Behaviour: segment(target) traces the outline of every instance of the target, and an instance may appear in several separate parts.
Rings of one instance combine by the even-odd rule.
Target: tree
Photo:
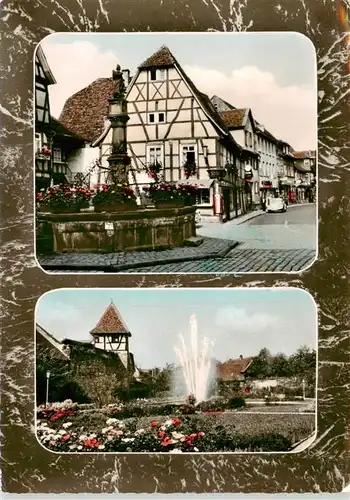
[[[298,377],[299,379],[303,379],[310,385],[314,385],[316,377],[316,351],[312,349],[305,345],[303,345],[291,356],[289,362],[291,370],[294,376]]]
[[[70,363],[65,360],[52,357],[46,353],[39,353],[36,359],[36,399],[38,405],[46,402],[46,397],[47,379],[46,374],[48,370],[50,372],[49,385],[49,390],[48,399],[52,402],[63,401],[67,399],[71,399],[75,402],[80,403],[86,403],[90,401],[86,393],[80,385],[74,380],[72,376]]]
[[[262,348],[259,353],[253,360],[251,364],[246,371],[245,374],[247,377],[256,378],[268,378],[271,374],[271,361],[272,359],[270,351],[266,348]]]
[[[284,354],[282,353],[278,353],[277,355],[272,358],[270,367],[271,375],[277,377],[289,377],[293,375],[288,357]]]

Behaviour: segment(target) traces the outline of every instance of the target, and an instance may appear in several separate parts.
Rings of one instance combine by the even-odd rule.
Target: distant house
[[[245,373],[253,361],[255,357],[245,357],[241,356],[236,359],[230,359],[222,363],[218,362],[216,369],[218,378],[224,381],[245,380]]]
[[[293,150],[291,146],[285,141],[279,140],[277,144],[277,152],[278,172],[279,192],[285,199],[289,200],[294,197],[295,191],[295,172]]]
[[[297,201],[303,202],[304,201],[313,201],[315,195],[316,173],[316,151],[308,150],[310,151],[293,151],[295,174],[295,181]]]
[[[279,184],[278,183],[278,162],[277,149],[278,139],[266,129],[263,125],[256,122],[257,134],[257,149],[260,155],[259,164],[259,174],[260,184],[259,188],[261,197],[264,201],[269,196],[273,196],[278,193]]]
[[[242,148],[241,157],[241,177],[243,177],[245,182],[245,188],[243,193],[241,193],[241,204],[247,203],[250,205],[258,205],[260,200],[259,193],[259,154],[257,150],[255,121],[249,108],[243,109],[232,109],[220,112],[221,117],[230,131],[232,136]]]

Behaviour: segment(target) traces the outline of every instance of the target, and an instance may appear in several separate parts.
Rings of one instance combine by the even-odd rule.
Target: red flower
[[[69,434],[65,434],[67,435],[63,435],[61,439],[62,441],[66,441],[70,439],[71,435]]]
[[[97,448],[100,444],[97,440],[97,439],[93,438],[95,439],[90,439],[84,440],[83,444],[84,444],[85,447]]]
[[[166,435],[167,434],[163,431],[159,431],[158,433],[158,437],[161,439],[164,439]]]
[[[151,425],[153,428],[158,426],[158,422],[156,420],[152,420],[151,423]]]
[[[181,422],[179,418],[174,418],[172,422],[172,424],[176,426],[181,424]]]

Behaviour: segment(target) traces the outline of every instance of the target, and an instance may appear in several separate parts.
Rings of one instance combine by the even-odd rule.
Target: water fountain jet
[[[180,347],[174,348],[179,360],[187,391],[187,396],[193,395],[197,403],[207,400],[210,387],[211,373],[211,362],[208,356],[209,344],[209,340],[204,338],[201,350],[199,350],[199,341],[197,320],[194,314],[190,318],[190,340],[189,345],[186,345],[184,336],[180,333]]]

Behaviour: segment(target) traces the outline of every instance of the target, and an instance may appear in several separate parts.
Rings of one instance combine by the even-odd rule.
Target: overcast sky
[[[129,68],[133,75],[139,65],[163,45],[167,45],[186,72],[195,83],[199,90],[211,96],[217,94],[236,107],[250,107],[255,118],[279,138],[286,140],[297,150],[316,149],[317,135],[317,94],[316,58],[313,46],[309,40],[300,34],[282,32],[278,33],[203,33],[194,34],[184,33],[112,34],[76,33],[51,35],[43,40],[42,46],[57,83],[50,87],[51,107],[53,116],[58,117],[66,99],[98,78],[111,76],[113,68],[119,63],[122,68]]]
[[[130,349],[134,354],[137,366],[144,369],[163,366],[167,363],[178,362],[173,348],[179,344],[178,337],[180,333],[189,338],[189,319],[192,314],[196,314],[200,340],[207,338],[213,342],[211,354],[213,358],[221,361],[242,356],[256,355],[262,347],[267,347],[274,354],[282,352],[288,355],[304,344],[316,349],[316,315],[314,303],[310,295],[298,289],[284,288],[280,289],[130,289],[123,290],[109,289],[74,289],[56,290],[45,295],[39,300],[36,311],[36,322],[59,340],[66,338],[84,341],[91,340],[89,333],[96,325],[105,310],[113,299],[131,333]]]

